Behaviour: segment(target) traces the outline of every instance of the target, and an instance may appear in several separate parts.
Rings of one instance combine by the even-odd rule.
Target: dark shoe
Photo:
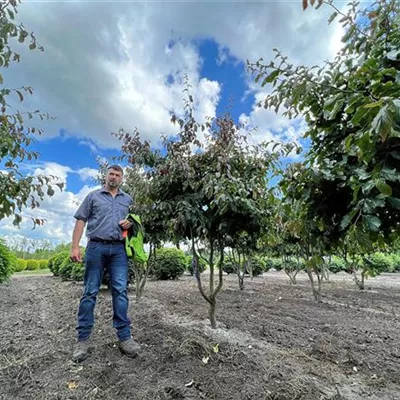
[[[119,345],[120,351],[124,354],[129,357],[134,358],[138,355],[141,348],[140,345],[131,338],[127,339],[129,340],[119,341]]]
[[[81,362],[85,360],[88,357],[90,348],[89,341],[88,339],[83,341],[78,341],[74,349],[73,355],[72,356],[72,360],[75,362]]]

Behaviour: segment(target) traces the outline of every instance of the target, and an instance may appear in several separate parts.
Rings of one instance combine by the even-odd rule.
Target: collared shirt
[[[90,192],[86,197],[74,215],[75,219],[87,222],[86,236],[90,239],[115,240],[123,240],[121,227],[119,225],[119,221],[125,219],[129,211],[132,201],[132,197],[120,189],[115,197],[103,187],[103,188]]]

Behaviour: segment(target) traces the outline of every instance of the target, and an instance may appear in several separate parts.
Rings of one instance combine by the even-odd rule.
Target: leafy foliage
[[[54,276],[58,276],[59,274],[59,270],[64,260],[68,257],[69,260],[69,252],[70,251],[66,250],[61,252],[50,258],[49,262],[48,263],[48,267],[50,270],[54,275]]]
[[[378,0],[361,10],[355,1],[350,1],[348,14],[343,14],[330,2],[321,2],[336,9],[329,22],[339,16],[346,32],[342,39],[344,46],[333,61],[328,62],[322,67],[293,66],[281,52],[276,50],[276,60],[264,65],[262,60],[248,66],[263,86],[271,83],[273,90],[262,105],[266,108],[285,108],[284,115],[291,118],[303,115],[309,127],[304,137],[311,138],[311,148],[304,161],[281,182],[285,197],[300,201],[304,207],[303,215],[309,222],[312,233],[324,237],[327,242],[334,242],[347,233],[365,250],[371,251],[373,241],[391,241],[398,235],[400,220],[400,99],[400,32],[399,3],[394,0]]]
[[[15,272],[19,272],[23,271],[27,269],[27,261],[23,259],[17,259],[17,262]]]
[[[203,124],[198,123],[194,118],[193,99],[186,85],[187,96],[183,118],[178,118],[173,114],[171,121],[181,129],[174,138],[163,137],[162,143],[166,151],[165,155],[158,150],[152,148],[148,141],[141,141],[138,130],[130,134],[123,130],[115,134],[123,142],[122,149],[125,157],[133,167],[134,176],[127,177],[127,186],[133,189],[138,181],[144,192],[135,198],[139,213],[143,217],[144,227],[147,233],[153,224],[155,231],[167,233],[173,241],[189,240],[195,256],[197,242],[206,243],[209,251],[210,280],[208,294],[204,288],[199,274],[197,278],[198,286],[201,294],[210,305],[210,319],[212,327],[216,327],[215,312],[216,296],[221,289],[223,280],[222,269],[224,247],[242,233],[255,236],[263,230],[268,211],[267,175],[278,158],[278,154],[269,152],[267,143],[256,146],[249,146],[240,126],[236,125],[229,114],[212,119]],[[219,267],[218,283],[214,284],[214,267]],[[214,264],[218,254],[218,264]]]
[[[8,280],[11,275],[14,271],[13,266],[13,260],[12,255],[10,251],[0,239],[0,283],[2,283]]]
[[[37,260],[26,260],[27,264],[27,270],[36,270],[40,268],[40,262]]]
[[[6,88],[2,73],[0,73],[0,162],[5,165],[0,174],[0,220],[14,214],[14,224],[18,226],[22,219],[21,212],[27,206],[34,208],[39,206],[39,200],[43,200],[45,195],[52,196],[54,192],[53,185],[55,177],[51,176],[23,176],[19,169],[19,163],[26,160],[36,160],[39,154],[28,149],[34,140],[33,135],[42,133],[42,129],[26,126],[26,122],[36,117],[42,120],[50,117],[37,110],[32,112],[20,112],[11,105],[16,101],[22,102],[26,94],[33,94],[32,88],[24,86],[16,89]],[[8,68],[12,63],[20,61],[20,55],[14,52],[11,47],[10,42],[16,38],[21,44],[29,40],[29,50],[39,49],[43,51],[42,47],[37,44],[35,36],[27,31],[23,25],[15,22],[17,11],[17,5],[21,0],[10,0],[0,4],[0,68]],[[35,225],[44,223],[42,219],[30,217]],[[63,183],[55,183],[62,190]]]
[[[207,263],[203,258],[199,257],[198,260],[199,261],[198,264],[199,273],[203,273],[207,268],[208,267]],[[194,274],[193,267],[193,256],[186,256],[187,268],[187,269],[192,276]]]
[[[58,271],[58,275],[64,280],[77,280],[75,281],[83,280],[84,268],[84,262],[80,263],[74,262],[70,260],[69,253],[68,255],[64,257],[59,267]],[[84,257],[84,253],[82,256]]]
[[[156,279],[165,280],[171,279],[175,279],[182,275],[185,271],[187,267],[187,260],[185,255],[183,251],[175,248],[161,248],[156,251],[156,255],[151,261],[151,268],[152,274]]]

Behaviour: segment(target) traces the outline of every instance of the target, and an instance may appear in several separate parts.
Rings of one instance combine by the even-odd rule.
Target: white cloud
[[[96,178],[99,172],[97,169],[90,168],[84,167],[86,168],[82,168],[76,171],[79,175],[82,181],[92,180]]]
[[[89,192],[100,187],[93,185],[84,185],[77,194],[68,191],[66,185],[63,192],[56,188],[55,193],[52,197],[46,196],[38,208],[32,209],[25,209],[23,212],[23,220],[20,228],[14,226],[12,217],[6,218],[0,221],[0,232],[3,237],[8,237],[18,235],[26,237],[44,240],[49,240],[54,244],[71,241],[72,237],[72,233],[75,221],[73,215],[81,203]],[[41,166],[36,166],[34,175],[40,174],[53,175],[60,177],[60,181],[66,183],[68,174],[77,173],[89,176],[95,171],[88,168],[84,168],[78,171],[73,171],[71,168],[55,163],[46,162]],[[30,217],[42,219],[46,221],[44,225],[38,226],[33,230],[33,223],[30,219]],[[86,239],[83,237],[82,244],[86,243]]]
[[[337,47],[338,29],[334,26],[328,27],[326,21],[331,10],[327,7],[302,11],[300,2],[257,2],[253,3],[205,2],[153,3],[129,2],[55,2],[22,3],[19,16],[45,47],[45,53],[22,51],[23,61],[5,76],[20,85],[22,72],[27,83],[36,89],[35,95],[26,104],[48,111],[59,119],[46,123],[46,137],[57,135],[59,127],[64,127],[68,134],[90,139],[92,144],[118,148],[121,143],[109,133],[123,127],[130,130],[137,127],[145,137],[156,141],[160,133],[171,134],[176,130],[170,123],[170,111],[182,112],[182,77],[186,73],[198,98],[199,108],[210,114],[214,113],[219,99],[214,95],[220,91],[219,82],[210,82],[200,76],[201,58],[193,40],[199,38],[213,38],[219,45],[219,63],[235,57],[242,61],[271,57],[272,47],[278,47],[295,61],[313,63],[328,58]],[[213,90],[201,92],[206,86],[213,86]]]
[[[329,7],[303,12],[300,1],[292,2],[267,1],[259,2],[139,2],[53,1],[49,2],[23,2],[18,17],[30,31],[34,31],[45,52],[30,52],[24,47],[16,45],[22,56],[22,61],[3,73],[11,86],[32,85],[36,93],[25,102],[27,108],[43,110],[57,117],[56,121],[45,122],[45,138],[58,135],[59,129],[64,128],[68,135],[77,135],[96,155],[99,146],[119,148],[120,142],[109,133],[122,127],[130,131],[137,127],[145,138],[157,143],[158,135],[175,133],[177,128],[170,124],[170,112],[183,112],[183,75],[187,74],[195,96],[197,117],[214,116],[221,96],[221,84],[201,76],[202,59],[196,44],[197,39],[211,38],[219,45],[218,62],[256,61],[262,56],[266,61],[273,57],[271,48],[279,48],[296,63],[315,64],[333,56],[340,46],[341,28],[334,24],[327,26],[327,19],[331,11]],[[38,227],[33,233],[29,222],[23,222],[21,231],[13,227],[10,219],[0,221],[1,233],[35,235],[60,241],[69,241],[74,222],[72,215],[85,195],[93,188],[85,185],[77,195],[66,190],[46,200],[38,210],[38,216],[45,216],[48,220],[44,227]],[[260,128],[253,136],[254,141],[267,140],[275,137],[296,140],[304,129],[304,122],[300,119],[291,122],[281,116],[254,106],[250,112],[241,116],[241,121]],[[79,170],[54,163],[45,163],[32,169],[29,173],[50,173],[65,181],[68,174],[77,173],[85,183],[94,175],[94,169],[84,168]],[[247,76],[250,93],[255,93],[256,102],[266,94]]]

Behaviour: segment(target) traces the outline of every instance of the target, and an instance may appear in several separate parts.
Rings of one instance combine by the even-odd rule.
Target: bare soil
[[[385,275],[366,282],[370,290],[359,291],[347,275],[339,273],[323,284],[323,300],[319,304],[314,301],[305,275],[300,275],[297,286],[291,286],[283,273],[268,272],[265,276],[246,281],[244,291],[240,291],[235,276],[225,276],[224,289],[218,296],[217,313],[219,328],[212,330],[207,319],[208,307],[198,291],[193,278],[186,276],[176,281],[148,281],[142,300],[136,305],[134,291],[130,290],[130,311],[135,339],[143,345],[143,351],[137,359],[130,359],[119,352],[112,324],[112,306],[110,293],[104,288],[99,295],[96,310],[96,324],[92,339],[94,348],[89,358],[81,364],[75,364],[70,359],[75,340],[76,313],[82,289],[81,283],[65,282],[50,276],[18,276],[0,288],[0,399],[164,399],[250,399],[279,400],[400,399],[400,275]]]

